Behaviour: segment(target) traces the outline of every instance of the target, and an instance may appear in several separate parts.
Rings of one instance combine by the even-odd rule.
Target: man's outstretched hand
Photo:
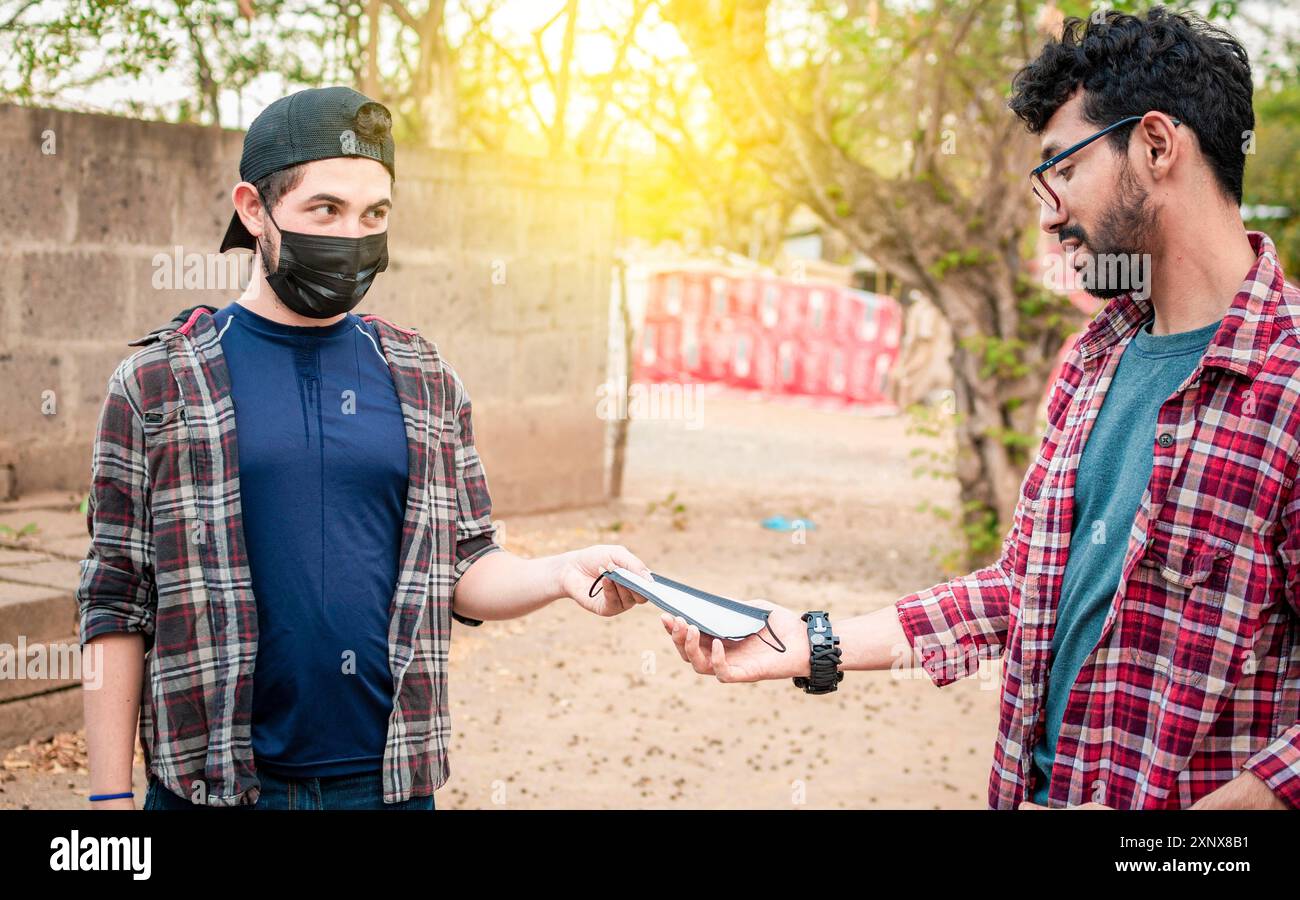
[[[566,553],[556,557],[560,567],[559,582],[562,592],[589,611],[601,616],[614,616],[646,601],[641,597],[606,578],[603,582],[603,589],[593,597],[588,595],[593,583],[604,571],[621,567],[648,579],[652,577],[650,571],[642,561],[620,545],[596,545]]]
[[[715,676],[720,682],[748,682],[810,675],[810,652],[807,637],[807,626],[797,614],[780,606],[757,600],[748,602],[754,606],[772,611],[767,624],[787,650],[783,653],[763,642],[772,640],[770,635],[755,634],[738,641],[724,640],[701,634],[694,625],[688,625],[684,619],[663,613],[660,619],[682,659],[691,664],[697,673]]]

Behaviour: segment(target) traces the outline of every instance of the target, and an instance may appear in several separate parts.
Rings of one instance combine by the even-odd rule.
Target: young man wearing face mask
[[[246,135],[231,223],[221,249],[254,248],[258,261],[247,291],[223,308],[193,306],[144,338],[111,377],[96,441],[88,525],[92,539],[78,592],[82,645],[103,649],[103,686],[84,692],[92,806],[132,808],[132,758],[137,716],[149,777],[145,808],[433,808],[433,792],[449,777],[447,667],[452,617],[465,624],[522,616],[564,596],[606,617],[644,601],[610,582],[592,599],[587,589],[602,571],[619,565],[648,575],[645,565],[621,546],[596,546],[547,558],[522,559],[496,545],[486,478],[474,446],[470,399],[455,371],[424,336],[373,315],[352,313],[388,262],[386,237],[395,170],[391,120],[385,107],[346,87],[306,90],[274,102],[257,117]]]
[[[777,606],[769,622],[793,652],[779,655],[754,638],[727,647],[666,616],[663,624],[694,669],[728,682],[799,676],[814,693],[832,690],[844,670],[921,666],[939,687],[976,672],[981,660],[1003,660],[1000,719],[987,799],[993,808],[1300,808],[1300,302],[1267,235],[1244,230],[1240,212],[1245,154],[1254,128],[1251,75],[1244,48],[1226,32],[1156,6],[1143,18],[1108,11],[1101,21],[1072,20],[1016,78],[1010,107],[1040,139],[1043,162],[1030,176],[1043,228],[1072,250],[1078,266],[1116,254],[1150,254],[1149,284],[1096,285],[1091,292],[1109,300],[1070,351],[1050,398],[1046,434],[1025,479],[1000,559],[986,568],[903,597],[883,610],[815,628]]]

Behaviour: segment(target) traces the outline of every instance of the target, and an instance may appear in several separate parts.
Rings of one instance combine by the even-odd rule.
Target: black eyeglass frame
[[[1146,114],[1126,117],[1108,126],[1046,160],[1032,170],[1029,176],[1032,190],[1036,197],[1053,212],[1060,211],[1060,198],[1043,177],[1043,173],[1074,153],[1096,140],[1122,127],[1140,121]],[[1182,124],[1179,118],[1170,117],[1175,127]],[[1040,192],[1040,186],[1047,196]]]

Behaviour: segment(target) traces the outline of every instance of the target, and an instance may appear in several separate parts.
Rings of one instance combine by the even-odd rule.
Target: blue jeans
[[[258,801],[251,806],[223,807],[234,809],[323,809],[327,810],[382,809],[410,809],[431,810],[435,808],[433,795],[412,797],[408,800],[386,805],[382,798],[383,791],[382,776],[379,771],[328,777],[284,778],[259,769],[257,775],[261,785]],[[165,788],[155,777],[150,776],[143,809],[202,809],[221,808],[195,804]]]

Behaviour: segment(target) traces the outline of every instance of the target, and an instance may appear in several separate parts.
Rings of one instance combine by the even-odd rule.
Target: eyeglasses
[[[1060,199],[1048,184],[1045,175],[1048,170],[1083,147],[1117,129],[1141,120],[1144,115],[1133,115],[1116,122],[1077,143],[1040,164],[1030,174],[1031,186],[1035,195],[1052,213],[1060,210]],[[1182,125],[1179,119],[1170,117],[1175,126]]]

